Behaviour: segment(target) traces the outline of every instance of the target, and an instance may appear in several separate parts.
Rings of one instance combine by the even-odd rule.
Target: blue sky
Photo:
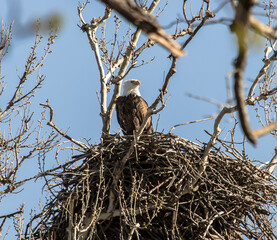
[[[68,129],[68,134],[75,139],[86,138],[92,143],[98,143],[101,135],[101,120],[99,114],[100,109],[96,93],[99,89],[99,74],[93,53],[90,48],[86,35],[78,27],[79,20],[77,12],[77,1],[51,0],[46,1],[38,0],[2,0],[0,14],[4,23],[8,24],[13,16],[7,13],[11,10],[11,4],[16,2],[18,13],[14,23],[24,26],[38,17],[45,18],[55,13],[62,17],[63,25],[52,49],[53,53],[47,58],[41,71],[46,77],[44,85],[38,92],[32,103],[32,109],[36,112],[34,121],[40,118],[40,113],[43,109],[38,103],[45,103],[47,98],[54,110],[54,123],[64,131]],[[233,68],[232,64],[236,54],[236,46],[233,35],[231,35],[228,26],[220,24],[203,27],[185,50],[187,55],[177,62],[177,73],[173,76],[168,89],[171,96],[167,102],[166,107],[160,114],[158,131],[168,132],[173,125],[209,117],[219,112],[218,108],[213,104],[188,97],[187,93],[213,99],[222,104],[227,103],[226,76]],[[161,47],[157,45],[145,51],[140,59],[149,60],[155,56],[155,60],[150,64],[137,68],[128,75],[127,79],[136,78],[143,82],[140,89],[143,96],[150,105],[159,94],[159,89],[162,85],[162,81],[170,66],[169,53]],[[6,94],[1,97],[0,107],[6,104],[9,99],[10,93],[18,81],[17,75],[21,73],[35,37],[30,34],[20,36],[14,35],[11,50],[3,63],[2,72],[6,76],[7,88]],[[30,209],[41,196],[41,180],[27,184],[20,195],[13,195],[2,202],[6,209],[1,208],[0,215],[14,210],[18,201],[18,196],[25,201],[27,218]],[[207,142],[209,138],[204,129],[211,133],[213,129],[213,120],[205,122],[178,127],[172,132],[182,137],[194,141],[200,140]],[[247,153],[251,159],[267,161],[272,158],[277,139],[267,136],[259,139],[257,149],[247,144]],[[260,46],[251,48],[245,79],[245,84],[248,88],[262,66],[263,50],[264,42]],[[170,1],[167,8],[159,18],[159,22],[164,26],[175,20],[176,16],[182,16],[182,0]],[[93,17],[98,17],[103,14],[104,8],[102,4],[97,1],[92,0],[83,13],[87,23]],[[37,160],[32,158],[20,173],[19,178],[34,174],[38,171]],[[225,116],[221,124],[222,133],[219,137],[224,138],[228,130],[235,124],[231,116]],[[107,39],[112,40],[114,23],[112,18],[107,23],[108,34]],[[113,113],[111,133],[118,132],[120,128]],[[260,127],[255,117],[255,112],[250,112],[252,128]],[[231,9],[226,9],[221,14],[232,18]],[[128,24],[122,22],[121,35],[128,28]],[[54,159],[50,157],[46,160],[50,166],[55,164]],[[154,116],[153,121],[155,128],[158,116]],[[142,36],[138,46],[142,44],[146,37]],[[238,141],[241,137],[241,131],[238,127]],[[175,29],[167,29],[168,32],[173,33]],[[217,5],[212,5],[212,10],[216,8]],[[37,75],[33,75],[34,82]],[[194,4],[191,11],[194,11]],[[184,38],[180,43],[185,42]],[[45,130],[49,127],[45,126]]]

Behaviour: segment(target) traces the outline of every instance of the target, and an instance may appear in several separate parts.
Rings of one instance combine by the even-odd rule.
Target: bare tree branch
[[[277,129],[277,121],[276,121],[272,123],[271,123],[264,127],[253,131],[254,136],[257,138],[258,138],[267,134],[276,129]]]
[[[13,107],[27,97],[34,93],[41,85],[44,79],[45,79],[44,76],[39,76],[39,80],[33,88],[26,93],[22,95],[21,91],[24,86],[26,81],[28,80],[28,76],[30,75],[39,68],[41,67],[44,61],[47,56],[51,51],[50,49],[56,37],[56,32],[53,31],[55,30],[51,30],[50,35],[48,39],[48,43],[44,50],[44,53],[38,61],[37,59],[38,57],[36,52],[39,45],[43,37],[42,35],[36,34],[35,42],[33,47],[32,47],[27,61],[25,65],[25,69],[23,74],[22,75],[19,80],[19,82],[8,104],[4,110],[0,113],[0,119]],[[38,28],[37,31],[39,30]]]
[[[240,0],[236,9],[236,14],[235,19],[230,29],[235,32],[237,37],[238,47],[238,56],[236,60],[234,65],[235,67],[235,71],[234,75],[235,83],[234,90],[237,103],[239,116],[241,125],[244,132],[246,136],[252,144],[256,145],[257,141],[256,137],[251,129],[247,112],[244,99],[243,87],[243,83],[244,71],[246,64],[247,60],[248,48],[248,33],[251,10],[254,3],[253,0]]]
[[[100,87],[101,97],[100,103],[101,109],[101,114],[102,116],[106,114],[107,109],[107,77],[105,77],[105,73],[100,54],[98,40],[97,42],[96,32],[99,26],[100,26],[110,17],[111,13],[111,9],[107,7],[105,10],[104,16],[97,19],[95,17],[92,21],[91,24],[87,24],[84,20],[82,14],[83,10],[84,10],[86,5],[88,2],[84,3],[86,4],[80,4],[78,7],[78,11],[79,17],[82,23],[81,29],[85,32],[86,32],[92,51],[94,52],[100,75],[100,79],[101,89]],[[116,68],[113,69],[116,70]]]
[[[149,35],[149,37],[156,41],[166,48],[171,52],[173,56],[180,57],[184,55],[184,54],[177,43],[173,41],[171,37],[165,33],[165,32],[162,28],[158,23],[154,17],[149,14],[149,11],[145,11],[137,5],[131,0],[101,0],[110,7],[114,9],[118,12],[128,20],[144,32]],[[151,3],[157,5],[160,0],[156,0]]]
[[[14,191],[35,177],[17,177],[25,162],[35,157],[42,160],[48,152],[56,146],[58,141],[55,140],[57,135],[50,131],[50,133],[42,133],[42,123],[44,119],[38,120],[38,124],[33,123],[35,114],[31,110],[32,99],[35,95],[37,90],[42,86],[45,76],[40,74],[41,67],[42,68],[46,58],[52,51],[50,50],[57,36],[57,27],[51,25],[48,38],[44,41],[44,36],[40,34],[40,21],[36,21],[36,31],[35,40],[31,48],[23,69],[23,73],[18,74],[19,81],[14,89],[9,92],[10,98],[6,104],[2,102],[3,112],[0,108],[0,122],[1,126],[0,135],[0,184],[2,187],[0,193],[0,201],[5,197],[16,192]],[[4,80],[8,76],[2,76],[2,61],[7,54],[11,44],[12,32],[12,24],[9,28],[5,28],[3,23],[0,38],[0,97],[7,90],[5,82],[10,83],[13,79]],[[4,224],[9,221],[12,221],[19,238],[22,238],[24,205],[22,203],[17,209],[17,211],[11,211],[11,213],[1,216],[2,221],[0,225],[0,231],[4,229]],[[37,75],[34,82],[30,81],[36,71]],[[41,49],[43,43],[46,45]],[[16,204],[12,206],[16,209]],[[5,238],[8,236],[2,236]]]
[[[192,121],[188,122],[174,125],[170,130],[169,133],[170,133],[177,127],[186,125],[194,123],[196,123],[204,121],[210,120],[214,118],[214,116],[208,118]]]
[[[266,169],[270,175],[271,174],[272,174],[274,170],[277,165],[277,146],[275,149],[275,154],[271,160],[268,164],[266,168]]]
[[[192,33],[190,36],[182,46],[181,50],[182,49],[184,49],[198,32],[204,25],[208,19],[216,17],[215,16],[215,15],[210,9],[210,1],[207,1],[207,5],[206,12],[204,17],[200,23]],[[187,23],[188,23],[190,29],[192,23],[197,19],[199,18],[197,17],[193,18],[192,20],[188,20],[187,16],[186,15],[186,10],[185,12],[186,4],[187,0],[184,0],[183,9],[184,16],[185,18]]]
[[[250,27],[259,34],[260,34],[265,37],[269,39],[277,39],[277,33],[276,29],[274,29],[264,24],[252,16],[251,15],[249,20],[250,22]]]
[[[81,142],[74,139],[59,129],[53,122],[53,117],[54,113],[53,109],[49,104],[49,103],[45,104],[39,104],[42,106],[49,109],[50,111],[50,118],[47,124],[48,125],[54,129],[61,135],[73,143],[79,146],[85,150],[88,150],[89,148],[90,147]]]

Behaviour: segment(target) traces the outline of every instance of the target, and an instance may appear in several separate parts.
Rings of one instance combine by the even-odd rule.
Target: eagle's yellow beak
[[[140,85],[141,84],[139,80],[134,80],[133,83],[135,85]]]

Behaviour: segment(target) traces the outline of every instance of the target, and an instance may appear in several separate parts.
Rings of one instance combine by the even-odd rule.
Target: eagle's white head
[[[139,91],[140,81],[136,79],[129,79],[131,80],[126,80],[124,83],[123,88],[123,92],[122,96],[128,96],[130,94],[134,94],[138,96],[142,96],[141,95]]]

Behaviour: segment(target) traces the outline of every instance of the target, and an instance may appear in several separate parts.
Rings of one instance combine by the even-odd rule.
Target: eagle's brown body
[[[125,136],[126,135],[132,135],[134,134],[134,130],[137,131],[142,123],[147,112],[148,106],[147,102],[140,96],[138,96],[134,94],[129,94],[128,96],[124,96],[118,97],[116,104],[116,108],[117,118],[119,124]],[[152,121],[152,116],[147,123],[143,132],[145,134],[152,134],[153,132]]]

